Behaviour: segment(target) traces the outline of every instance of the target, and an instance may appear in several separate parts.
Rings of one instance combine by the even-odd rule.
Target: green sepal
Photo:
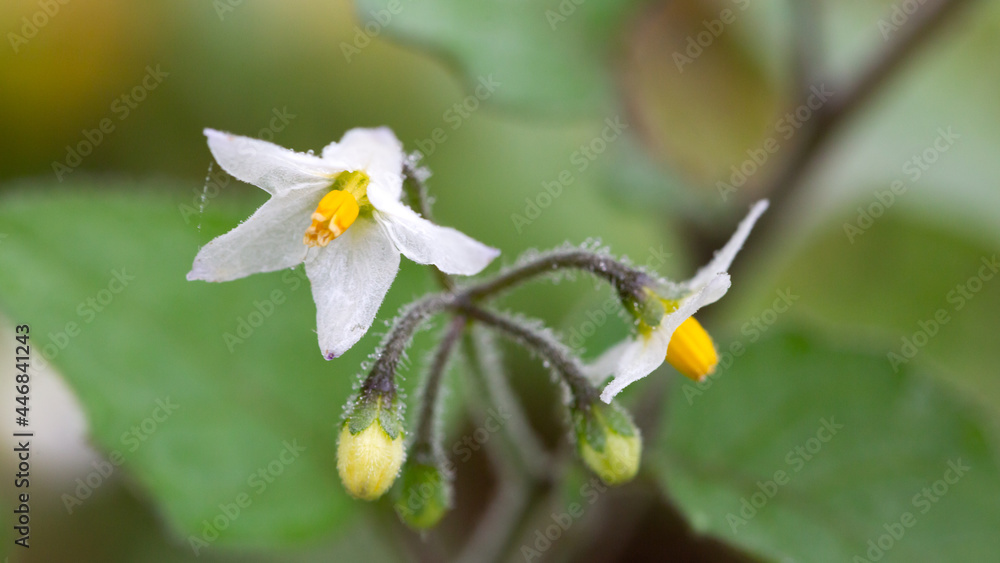
[[[663,300],[654,293],[648,289],[643,292],[643,298],[637,298],[633,295],[622,294],[622,304],[639,323],[649,328],[654,328],[659,325],[667,311],[667,307]]]
[[[606,436],[605,429],[596,412],[597,406],[592,404],[589,408],[584,410],[578,409],[573,409],[573,418],[577,441],[581,445],[585,444],[594,450],[599,453],[603,453],[606,445]]]
[[[400,407],[394,399],[391,404],[382,406],[379,411],[379,422],[382,428],[390,438],[394,440],[402,434],[403,430],[403,422]]]
[[[615,402],[603,407],[600,414],[604,419],[605,424],[613,431],[618,434],[625,437],[631,437],[637,434],[637,429],[629,414],[625,411],[619,408]]]
[[[377,417],[379,413],[379,402],[376,400],[361,398],[355,400],[352,412],[347,419],[348,429],[352,435],[356,435],[367,429]]]

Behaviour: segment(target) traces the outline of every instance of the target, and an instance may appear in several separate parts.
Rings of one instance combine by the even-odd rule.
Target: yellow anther
[[[718,359],[714,344],[710,336],[694,317],[688,317],[676,330],[671,337],[668,348],[666,358],[680,373],[695,381],[700,381],[715,371]]]
[[[357,218],[360,210],[358,202],[354,195],[346,191],[338,190],[333,190],[322,198],[312,216],[312,222],[304,234],[303,243],[308,246],[326,246],[331,241],[345,232],[354,222]]]

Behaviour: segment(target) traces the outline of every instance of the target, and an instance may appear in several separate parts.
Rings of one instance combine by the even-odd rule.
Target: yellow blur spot
[[[343,425],[338,446],[337,469],[345,489],[355,498],[369,501],[378,499],[389,489],[395,480],[404,459],[403,433],[392,440],[377,420],[371,423],[369,427],[355,435],[350,432],[348,422]]]
[[[677,329],[673,334],[669,343],[666,359],[672,365],[682,374],[695,381],[700,381],[714,372],[718,361],[718,357],[711,337],[694,317],[688,317]]]

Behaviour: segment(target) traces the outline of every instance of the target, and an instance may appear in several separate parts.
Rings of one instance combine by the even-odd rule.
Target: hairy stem
[[[473,326],[463,341],[463,346],[477,386],[481,388],[479,393],[487,404],[509,413],[510,418],[503,426],[503,433],[509,450],[504,454],[512,459],[517,459],[523,471],[536,479],[545,478],[550,470],[550,456],[530,426],[528,419],[509,385],[501,367],[503,362],[493,334],[482,327]]]
[[[395,375],[401,357],[416,331],[428,317],[454,306],[454,297],[449,294],[435,294],[425,297],[409,305],[395,322],[383,341],[381,349],[368,376],[362,385],[361,392],[362,397],[376,392],[385,397],[394,397],[396,392]]]
[[[599,393],[595,387],[590,384],[578,362],[569,350],[560,342],[550,335],[535,329],[516,319],[467,304],[463,310],[469,317],[500,331],[534,351],[547,360],[562,377],[571,390],[576,405],[582,408],[597,400]]]
[[[643,289],[654,280],[648,274],[626,265],[610,256],[580,249],[549,252],[548,253],[509,270],[491,280],[466,289],[464,293],[471,300],[481,299],[504,291],[540,275],[545,275],[561,269],[573,269],[585,271],[608,281],[620,294],[637,299],[643,299]]]
[[[413,454],[419,462],[436,462],[438,457],[441,453],[434,439],[434,427],[439,401],[441,383],[449,360],[455,345],[461,337],[467,323],[465,316],[458,315],[453,317],[444,336],[435,353],[430,366],[421,401],[413,447]]]

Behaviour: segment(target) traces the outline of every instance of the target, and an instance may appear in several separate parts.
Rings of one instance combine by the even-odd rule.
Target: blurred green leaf
[[[609,70],[615,38],[636,0],[591,0],[581,3],[568,0],[548,0],[544,2],[469,2],[458,0],[358,0],[358,11],[362,20],[352,42],[340,44],[346,56],[354,49],[361,51],[370,39],[381,34],[400,41],[414,44],[437,54],[458,67],[471,94],[480,98],[467,103],[478,105],[480,100],[530,111],[569,115],[595,112],[612,105],[612,87]],[[489,76],[500,84],[494,90],[476,87],[485,83]],[[457,119],[463,112],[457,111],[452,113]]]
[[[47,357],[65,376],[85,408],[94,439],[110,460],[123,459],[120,467],[142,485],[187,544],[191,533],[213,546],[269,547],[291,545],[329,534],[354,516],[357,503],[347,498],[337,476],[335,455],[338,421],[363,357],[373,349],[372,335],[335,363],[322,360],[315,336],[315,307],[301,269],[260,275],[224,284],[191,283],[184,279],[199,246],[235,225],[251,208],[209,200],[205,213],[186,223],[178,205],[192,205],[150,192],[150,186],[132,186],[98,192],[96,184],[77,184],[58,192],[33,186],[7,196],[0,211],[0,223],[9,236],[0,242],[0,307],[13,324],[30,323],[35,364]],[[406,273],[396,283],[413,288],[417,278]],[[218,530],[218,540],[208,541],[215,532],[205,533],[206,523]],[[397,301],[383,306],[393,312]]]
[[[884,353],[902,354],[906,341],[914,342],[913,361],[935,363],[935,373],[960,386],[969,396],[1000,410],[1000,380],[996,376],[1000,350],[995,344],[997,316],[1000,311],[1000,276],[988,266],[999,253],[982,235],[972,238],[908,212],[905,194],[881,216],[873,219],[867,210],[877,199],[858,202],[865,215],[856,209],[843,213],[844,223],[830,223],[792,255],[767,279],[761,281],[761,288],[791,288],[800,298],[795,311],[810,314],[848,328],[857,334],[882,336],[887,344]],[[946,321],[936,330],[929,324],[941,310]],[[755,294],[773,296],[773,289],[767,289]],[[760,311],[741,307],[748,314]]]
[[[1000,477],[994,452],[974,411],[933,381],[907,368],[895,375],[884,356],[830,347],[815,338],[787,333],[756,343],[704,389],[680,381],[675,385],[658,452],[651,455],[663,484],[697,530],[719,537],[775,561],[986,561],[1000,551],[1000,515],[994,503],[1000,494]]]
[[[1000,108],[994,94],[1000,86],[1000,65],[982,65],[982,59],[1000,50],[1000,4],[993,2],[973,2],[937,33],[905,63],[858,117],[845,127],[809,180],[809,204],[803,207],[803,223],[822,222],[832,211],[874,200],[874,189],[885,190],[895,182],[902,182],[907,191],[903,199],[930,215],[949,214],[956,226],[977,234],[985,232],[1000,242],[1000,230],[995,211],[1000,204],[1000,190],[996,189],[996,148],[1000,143]],[[880,31],[885,23],[900,22],[899,2],[831,3],[829,23],[841,31],[830,30],[828,54],[835,55],[835,76],[858,73],[864,51],[874,52],[904,33],[903,29]],[[839,91],[836,77],[830,85]],[[916,16],[905,17],[908,26]]]

